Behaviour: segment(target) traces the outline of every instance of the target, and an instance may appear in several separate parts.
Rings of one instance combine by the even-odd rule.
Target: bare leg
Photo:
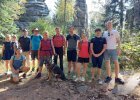
[[[89,64],[85,63],[84,62],[83,67],[84,65],[83,74],[84,79],[86,77],[87,67],[87,65]]]
[[[106,61],[106,72],[108,77],[112,76],[111,75],[110,71],[111,72],[110,64],[110,60],[108,61]]]
[[[73,72],[76,73],[76,62],[73,62]]]
[[[115,77],[118,78],[119,72],[120,71],[119,62],[118,61],[114,61],[115,69]]]
[[[92,70],[92,79],[94,79],[94,78],[96,67],[93,67]]]
[[[72,62],[68,62],[68,73],[72,72],[71,71]]]
[[[9,60],[5,60],[6,71],[8,71],[9,67]]]
[[[79,77],[80,79],[80,73],[81,67],[81,63],[77,63],[76,70],[78,79]]]
[[[100,68],[98,68],[98,79],[101,79],[101,73],[102,69]]]

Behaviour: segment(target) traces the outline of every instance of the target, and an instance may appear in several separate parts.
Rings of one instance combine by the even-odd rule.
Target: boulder
[[[35,22],[36,21],[40,18],[47,18],[48,14],[49,14],[49,10],[45,2],[45,0],[27,0],[26,4],[25,5],[25,10],[26,10],[24,14],[22,14],[18,21],[15,21],[18,27],[21,29],[27,28],[31,22]]]
[[[74,19],[74,23],[73,24],[76,29],[77,29],[79,35],[80,34],[81,36],[82,32],[88,33],[87,32],[88,24],[88,20],[87,7],[86,0],[76,0],[75,8],[76,12],[75,18]]]

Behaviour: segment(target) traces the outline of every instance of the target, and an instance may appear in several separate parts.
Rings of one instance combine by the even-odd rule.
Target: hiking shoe
[[[115,83],[122,85],[125,83],[122,79],[118,78],[115,78]]]
[[[81,81],[84,82],[85,80],[85,78],[83,77],[81,77]]]
[[[107,83],[111,83],[109,82],[113,79],[110,77],[106,77],[105,81],[103,82]]]
[[[26,73],[25,73],[21,76],[24,78],[26,78]]]
[[[36,79],[40,78],[41,77],[41,73],[38,73],[35,78]]]
[[[99,85],[103,84],[103,81],[101,79],[99,79],[97,80],[98,84],[101,84]]]

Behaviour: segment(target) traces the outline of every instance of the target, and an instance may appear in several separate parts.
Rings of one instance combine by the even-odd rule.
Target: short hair
[[[58,29],[60,29],[60,27],[56,27],[55,30]]]
[[[110,22],[112,25],[112,21],[107,21],[105,24],[107,26]]]
[[[95,32],[101,32],[101,30],[102,29],[99,28],[95,29]]]

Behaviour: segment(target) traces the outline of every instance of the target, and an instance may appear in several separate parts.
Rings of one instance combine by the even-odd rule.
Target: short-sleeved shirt
[[[76,50],[77,48],[77,41],[81,39],[80,38],[79,36],[75,34],[72,36],[70,34],[68,35],[67,35],[66,39],[68,42],[68,50]]]
[[[16,68],[16,70],[21,68],[24,60],[26,59],[26,57],[22,55],[18,58],[17,59],[15,55],[11,57],[11,60],[13,60],[13,66],[15,70]]]
[[[53,39],[53,43],[54,47],[63,47],[65,42],[65,39],[63,35],[54,35],[52,41]]]
[[[28,35],[27,37],[21,36],[18,41],[19,42],[21,47],[24,53],[25,52],[30,50],[30,37]]]
[[[91,39],[91,43],[93,43],[93,50],[95,54],[96,54],[100,53],[103,49],[104,48],[104,44],[108,44],[106,43],[106,39],[102,37],[95,37]]]
[[[39,33],[38,35],[33,35],[31,36],[31,40],[32,50],[39,50],[39,46],[42,39],[42,37]]]
[[[119,32],[115,30],[112,30],[110,33],[110,35],[108,31],[106,31],[103,33],[103,37],[106,38],[107,44],[107,49],[116,49],[117,43],[117,38],[120,38]]]

